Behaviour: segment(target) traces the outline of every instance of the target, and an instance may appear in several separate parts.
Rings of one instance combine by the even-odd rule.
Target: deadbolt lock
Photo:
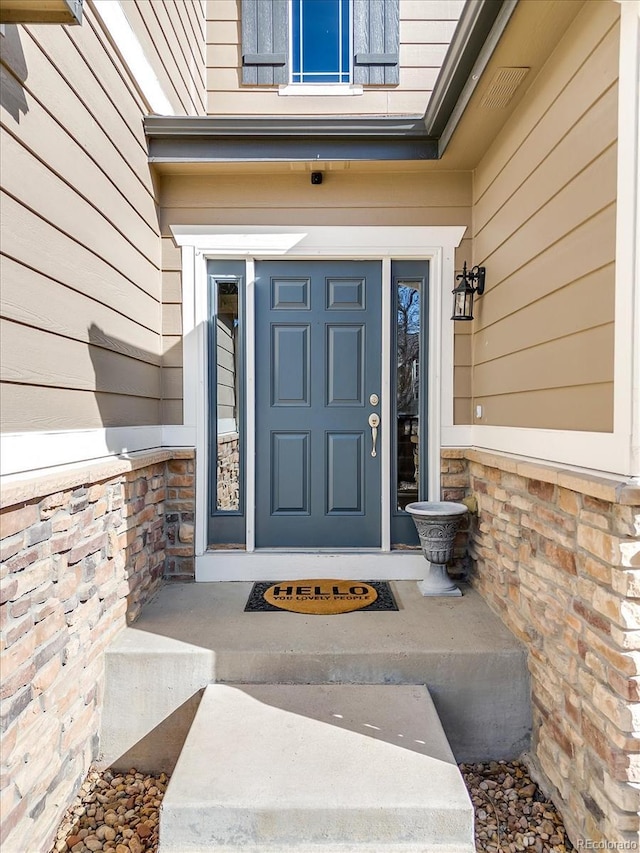
[[[372,395],[371,393],[369,400],[371,405],[374,406],[378,405],[379,401],[379,397],[377,394],[373,393]]]

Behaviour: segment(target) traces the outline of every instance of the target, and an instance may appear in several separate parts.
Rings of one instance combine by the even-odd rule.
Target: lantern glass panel
[[[452,319],[465,320],[473,320],[473,302],[474,294],[473,290],[465,288],[453,290],[454,296],[454,302]]]

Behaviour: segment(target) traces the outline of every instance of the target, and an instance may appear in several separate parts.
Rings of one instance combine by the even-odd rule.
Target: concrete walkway
[[[312,853],[382,853],[473,853],[473,807],[426,688],[418,686],[330,685],[211,685],[206,690],[163,801],[160,828],[160,853]]]
[[[315,684],[418,684],[427,685],[457,762],[514,757],[527,747],[531,727],[529,684],[524,650],[475,592],[465,587],[462,598],[422,598],[414,581],[391,583],[400,608],[397,612],[356,612],[331,616],[313,616],[290,613],[244,613],[251,583],[168,583],[145,608],[135,624],[121,633],[107,651],[105,708],[101,745],[104,764],[172,771],[205,687],[210,683]]]

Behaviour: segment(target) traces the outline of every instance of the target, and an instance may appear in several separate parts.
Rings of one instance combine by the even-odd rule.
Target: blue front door
[[[370,401],[381,395],[381,262],[323,261],[266,261],[256,263],[256,547],[315,548],[380,547],[381,477],[379,442],[373,456],[373,433],[368,417],[380,413],[380,406]]]

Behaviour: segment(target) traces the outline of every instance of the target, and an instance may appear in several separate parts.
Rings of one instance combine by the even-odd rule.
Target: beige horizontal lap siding
[[[351,172],[346,169],[338,171],[326,170],[322,186],[311,186],[308,172],[301,171],[264,174],[164,175],[161,183],[163,250],[163,283],[165,327],[165,369],[181,374],[180,252],[171,239],[171,225],[315,225],[459,225],[470,226],[471,175],[463,172]],[[471,392],[469,380],[470,350],[468,343],[456,344],[456,393],[455,408],[457,423],[469,423],[471,408]],[[181,399],[165,400],[163,417],[164,423],[182,423]],[[471,258],[471,237],[463,240],[456,257],[456,266]],[[466,330],[460,330],[460,337],[468,337]]]
[[[6,26],[3,40],[0,121],[3,136],[0,178],[3,227],[1,249],[2,430],[13,432],[159,424],[161,404],[161,243],[154,186],[148,166],[142,120],[146,105],[89,5],[85,5],[83,27]]]
[[[121,6],[176,114],[200,115],[206,113],[205,58],[205,20],[203,4],[198,0],[129,0]]]
[[[473,259],[487,268],[487,289],[476,305],[472,352],[474,404],[483,406],[477,424],[607,432],[613,429],[613,375],[617,126],[618,6],[605,0],[596,0],[584,6],[474,174]]]
[[[241,0],[211,0],[207,5],[206,49],[208,113],[212,115],[290,115],[371,114],[422,114],[425,110],[464,3],[459,0],[400,0],[400,84],[393,87],[365,87],[364,94],[351,96],[280,96],[276,87],[243,86],[241,82],[241,59],[242,55],[240,14]]]

